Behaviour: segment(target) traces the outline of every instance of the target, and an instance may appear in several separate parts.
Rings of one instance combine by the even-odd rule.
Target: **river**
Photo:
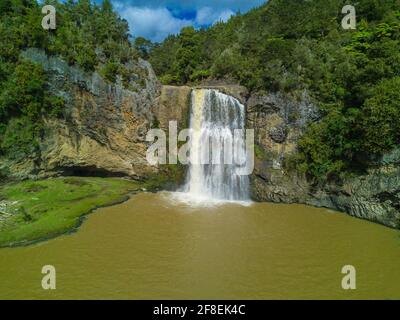
[[[360,220],[329,210],[297,205],[283,205],[263,203],[255,203],[245,206],[238,204],[226,204],[204,207],[195,207],[176,201],[171,193],[143,193],[134,196],[123,204],[101,209],[90,215],[77,232],[27,247],[0,249],[0,299],[7,299],[85,299],[105,298],[112,299],[268,299],[311,298],[326,299],[330,298],[347,299],[370,298],[389,299],[400,298],[400,232],[372,223]],[[353,265],[357,271],[357,290],[344,291],[341,286],[342,277],[341,270],[344,265]],[[53,265],[56,269],[56,290],[44,291],[41,286],[41,270],[44,265]]]

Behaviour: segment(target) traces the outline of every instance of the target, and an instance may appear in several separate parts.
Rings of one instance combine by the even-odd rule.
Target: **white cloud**
[[[229,20],[231,16],[235,15],[235,14],[232,10],[228,9],[227,9],[223,11],[222,11],[217,19],[217,21],[221,21],[225,22]]]
[[[135,36],[142,36],[158,43],[171,34],[177,34],[184,27],[193,24],[193,21],[183,19],[179,19],[173,16],[169,10],[165,8],[156,8],[138,7],[126,6],[120,3],[115,3],[116,8],[122,17],[128,21],[131,34]]]
[[[229,8],[234,11],[241,10],[242,12],[247,11],[252,8],[260,5],[266,2],[268,0],[114,0],[123,3],[127,5],[138,7],[149,7],[153,8],[166,7],[170,8],[193,9],[199,9],[205,7],[210,7],[216,10],[220,10],[225,8]]]
[[[217,10],[210,8],[212,7],[203,7],[197,11],[196,20],[195,19],[196,24],[201,25],[205,25],[214,24],[215,22],[222,21],[227,21],[234,13],[233,11],[229,9],[225,9],[216,11]]]
[[[130,33],[134,36],[142,36],[156,42],[160,42],[166,38],[169,34],[177,34],[183,27],[191,25],[198,27],[211,25],[219,21],[226,21],[238,10],[242,10],[246,11],[250,8],[261,4],[267,0],[193,0],[189,1],[175,0],[114,0],[113,3],[115,8],[123,18],[128,21],[130,28]],[[192,12],[196,14],[189,14]]]

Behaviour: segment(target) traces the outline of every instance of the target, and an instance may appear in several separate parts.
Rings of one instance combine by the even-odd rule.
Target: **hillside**
[[[362,173],[375,165],[382,155],[399,146],[400,142],[400,55],[400,0],[362,0],[355,3],[358,24],[356,30],[343,30],[341,26],[342,15],[341,10],[348,1],[339,0],[327,1],[272,0],[244,15],[233,16],[227,23],[219,23],[208,29],[196,31],[192,28],[184,28],[179,35],[169,37],[162,43],[149,46],[150,61],[164,84],[202,83],[214,79],[242,84],[252,92],[280,92],[299,98],[305,89],[319,109],[319,119],[308,127],[299,144],[299,153],[286,164],[305,174],[315,182],[335,181]]]
[[[101,6],[94,5],[88,0],[61,2],[56,0],[47,2],[57,7],[57,30],[47,31],[42,28],[41,21],[44,15],[40,12],[43,5],[34,0],[2,0],[0,6],[0,156],[17,161],[29,158],[40,158],[40,142],[46,133],[44,120],[55,119],[68,120],[70,107],[73,103],[70,96],[72,89],[51,88],[60,85],[60,81],[54,81],[54,76],[40,64],[27,58],[23,53],[30,48],[36,48],[50,57],[57,57],[70,66],[76,68],[87,74],[95,72],[111,85],[118,80],[122,87],[134,91],[138,91],[145,86],[145,78],[148,74],[147,67],[138,63],[138,52],[130,45],[127,22],[123,20],[113,11],[110,1],[106,0]],[[3,166],[3,175],[7,174]]]

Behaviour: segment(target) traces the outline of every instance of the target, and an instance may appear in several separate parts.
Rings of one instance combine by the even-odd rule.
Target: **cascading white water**
[[[246,150],[243,135],[236,135],[240,128],[243,134],[245,127],[245,107],[236,99],[216,90],[204,89],[194,89],[192,93],[191,116],[190,123],[192,135],[190,145],[190,163],[185,190],[192,198],[203,200],[244,201],[249,200],[249,176],[237,174],[239,167],[246,162]]]

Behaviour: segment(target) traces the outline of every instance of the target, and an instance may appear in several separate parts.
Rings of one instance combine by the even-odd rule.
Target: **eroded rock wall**
[[[317,121],[319,117],[317,109],[308,96],[307,91],[295,96],[290,96],[280,93],[268,93],[251,95],[247,102],[247,108],[248,128],[255,128],[255,147],[256,155],[255,168],[252,178],[252,191],[254,200],[287,203],[300,203],[329,208],[345,212],[356,217],[380,223],[393,228],[400,228],[400,151],[396,150],[391,154],[385,155],[381,161],[365,175],[349,179],[340,184],[330,184],[315,186],[308,181],[305,176],[290,167],[289,160],[297,151],[298,142],[306,127],[311,121]]]
[[[45,119],[45,133],[40,142],[40,154],[35,154],[18,162],[2,159],[2,165],[8,167],[12,177],[17,179],[46,177],[54,175],[76,175],[123,176],[140,179],[157,174],[160,168],[156,166],[150,166],[146,159],[146,151],[151,142],[146,141],[146,135],[151,128],[164,127],[167,131],[169,120],[180,120],[180,126],[188,114],[190,88],[162,87],[155,75],[151,65],[143,60],[132,62],[130,68],[138,72],[133,78],[139,80],[129,84],[129,90],[124,87],[119,79],[116,84],[107,83],[98,73],[88,74],[76,67],[70,66],[57,57],[48,57],[42,50],[30,49],[23,53],[24,57],[43,66],[49,77],[49,87],[52,94],[63,97],[66,104],[63,117],[59,119]]]

